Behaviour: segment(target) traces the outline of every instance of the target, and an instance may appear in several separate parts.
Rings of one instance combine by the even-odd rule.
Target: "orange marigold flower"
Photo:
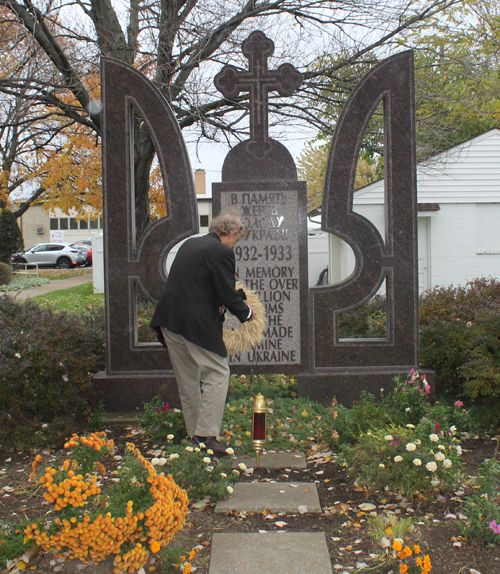
[[[404,551],[405,556],[408,557],[412,556],[412,550],[407,546],[405,546]]]
[[[408,566],[405,564],[400,564],[399,571],[400,574],[406,574],[408,571]]]
[[[161,549],[161,548],[160,544],[156,541],[153,541],[150,546],[151,552],[156,553]]]
[[[400,541],[398,540],[394,540],[392,546],[393,549],[398,552],[402,550],[402,545]]]
[[[421,550],[419,546],[420,545],[415,544],[413,547],[413,550],[415,554],[420,554]]]

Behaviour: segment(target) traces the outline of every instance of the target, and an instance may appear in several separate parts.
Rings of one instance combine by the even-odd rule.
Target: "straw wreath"
[[[251,349],[262,342],[266,322],[265,309],[257,293],[253,291],[246,289],[242,283],[236,282],[236,289],[244,289],[247,298],[246,303],[252,308],[254,315],[253,319],[240,324],[235,330],[223,330],[223,339],[229,355],[233,356],[238,352],[247,351]]]

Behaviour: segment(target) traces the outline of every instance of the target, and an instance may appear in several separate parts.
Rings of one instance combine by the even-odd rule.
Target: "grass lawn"
[[[83,275],[89,274],[93,272],[93,267],[78,267],[80,268],[68,269],[56,269],[58,268],[39,269],[39,276],[42,277],[47,278],[50,280],[56,280],[68,278]]]
[[[34,297],[31,300],[43,307],[49,307],[56,311],[67,311],[71,313],[76,313],[80,314],[89,311],[95,306],[100,306],[104,305],[104,294],[94,294],[93,289],[93,283],[90,282],[83,285],[72,288],[55,291],[47,294]]]

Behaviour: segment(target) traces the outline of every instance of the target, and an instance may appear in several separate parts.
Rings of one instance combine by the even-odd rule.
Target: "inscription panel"
[[[240,211],[243,221],[249,228],[248,236],[237,244],[234,249],[237,268],[237,278],[249,289],[257,292],[266,310],[267,323],[263,342],[252,351],[241,353],[230,359],[231,364],[239,365],[258,364],[262,365],[281,364],[297,364],[301,363],[299,248],[298,193],[278,191],[234,191],[221,193],[221,209],[232,207]]]

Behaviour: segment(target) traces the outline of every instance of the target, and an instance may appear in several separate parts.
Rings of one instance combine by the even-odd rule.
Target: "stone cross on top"
[[[249,71],[239,71],[235,66],[227,65],[215,76],[214,81],[216,88],[228,99],[234,99],[243,91],[249,91],[250,133],[250,144],[255,154],[259,149],[264,156],[270,148],[268,133],[268,92],[276,89],[281,96],[291,96],[302,82],[302,75],[292,65],[287,63],[279,66],[277,70],[268,70],[268,64],[267,59],[274,53],[274,43],[260,31],[253,31],[242,44],[242,52],[249,61]]]

